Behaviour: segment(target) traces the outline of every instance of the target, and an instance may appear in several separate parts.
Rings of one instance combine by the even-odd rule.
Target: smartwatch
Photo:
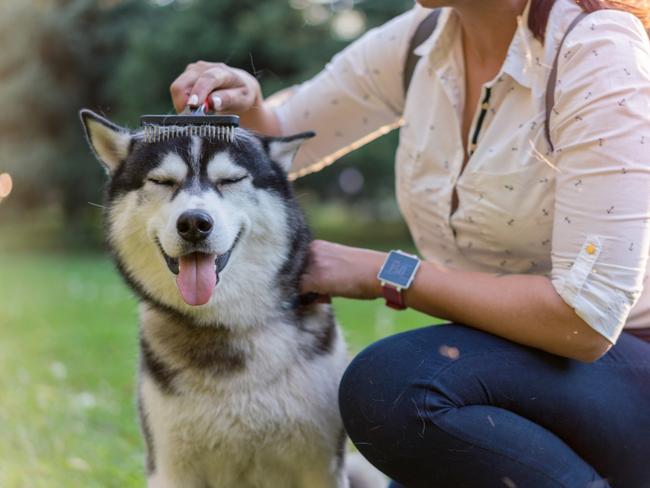
[[[411,285],[420,264],[420,260],[417,256],[406,253],[400,250],[391,250],[388,255],[377,276],[381,283],[382,291],[383,295],[386,300],[386,305],[397,310],[403,310],[407,308],[404,302],[403,295],[403,290],[408,289]]]

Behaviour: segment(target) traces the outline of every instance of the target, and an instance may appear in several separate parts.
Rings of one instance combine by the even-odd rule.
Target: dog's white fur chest
[[[340,449],[342,428],[336,400],[339,380],[347,361],[344,343],[338,330],[330,353],[305,359],[298,350],[301,332],[289,324],[276,324],[265,333],[254,333],[253,348],[242,371],[183,370],[174,380],[174,393],[164,392],[147,373],[141,377],[141,402],[153,440],[156,471],[150,482],[151,486],[213,486],[217,487],[344,486],[336,451]],[[307,485],[305,477],[313,478]],[[170,357],[162,355],[168,362]]]

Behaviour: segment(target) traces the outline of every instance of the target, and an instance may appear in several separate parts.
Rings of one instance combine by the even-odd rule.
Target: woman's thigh
[[[625,334],[606,356],[594,363],[587,364],[551,355],[460,325],[448,324],[415,330],[387,338],[372,345],[355,358],[343,378],[340,395],[341,411],[350,436],[361,451],[389,475],[415,486],[443,486],[452,481],[461,486],[491,486],[486,476],[493,476],[503,486],[522,486],[526,482],[546,486],[605,486],[599,476],[607,478],[614,487],[632,488],[650,486],[650,379],[650,346]]]

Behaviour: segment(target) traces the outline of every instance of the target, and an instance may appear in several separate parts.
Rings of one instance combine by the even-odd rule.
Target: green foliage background
[[[54,246],[85,246],[99,243],[99,210],[87,202],[100,203],[103,174],[84,143],[76,111],[87,106],[126,126],[136,126],[141,113],[170,113],[169,85],[188,63],[199,59],[220,61],[255,72],[266,94],[309,78],[349,42],[335,39],[329,22],[307,25],[302,10],[294,7],[300,2],[281,0],[178,0],[174,1],[118,0],[3,0],[0,6],[0,154],[0,172],[9,172],[14,178],[14,195],[3,203],[0,214],[0,232],[25,218],[26,212],[48,209],[49,218],[62,219],[61,230],[47,236]],[[396,139],[394,134],[365,147],[317,175],[308,177],[298,183],[299,193],[311,195],[311,201],[327,198],[355,204],[370,216],[397,214],[393,201],[393,157]],[[339,1],[324,2],[331,15],[350,6],[364,14],[368,29],[410,8],[412,0]],[[362,171],[366,183],[360,195],[343,195],[336,181],[340,172],[351,165]]]

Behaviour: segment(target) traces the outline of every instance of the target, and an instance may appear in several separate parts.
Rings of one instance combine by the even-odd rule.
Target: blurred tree
[[[368,28],[381,23],[411,6],[413,0],[331,1],[323,22],[309,26],[298,0],[115,0],[1,0],[0,5],[0,80],[0,169],[11,173],[15,181],[13,200],[29,207],[55,202],[61,204],[68,228],[97,218],[98,212],[86,202],[98,202],[102,176],[100,167],[94,163],[82,138],[76,111],[83,106],[102,111],[118,122],[134,127],[142,113],[165,113],[171,110],[168,86],[188,63],[200,59],[221,61],[256,72],[267,94],[310,77],[319,71],[329,59],[347,43],[332,35],[330,21],[341,8],[353,8],[362,14]],[[382,197],[392,193],[394,138],[376,142],[347,157],[333,168],[305,179],[300,185],[315,190],[322,196],[341,195],[337,182],[340,171],[352,165],[361,169],[366,185],[360,198]],[[302,0],[303,7],[312,0]],[[318,0],[321,8],[328,4]]]
[[[62,207],[66,228],[77,243],[84,245],[85,232],[72,232],[87,230],[87,220],[96,216],[98,211],[87,204],[98,201],[102,178],[99,166],[92,161],[83,139],[77,113],[82,106],[105,107],[113,104],[106,94],[105,85],[124,51],[130,20],[141,13],[142,7],[138,2],[123,2],[109,11],[93,0],[3,0],[0,22],[0,43],[3,47],[0,63],[0,75],[3,80],[0,99],[0,167],[10,172],[15,178],[15,199],[28,208],[56,202]]]
[[[309,7],[309,0],[291,2],[304,8],[292,9],[285,0],[259,2],[255,0],[194,0],[190,2],[166,2],[164,7],[152,8],[158,15],[147,15],[130,34],[127,51],[110,82],[113,98],[120,101],[119,117],[122,121],[132,123],[144,112],[168,112],[171,108],[168,91],[170,82],[181,73],[188,63],[199,59],[224,62],[254,72],[260,81],[266,95],[307,79],[322,69],[327,61],[347,44],[331,35],[329,21],[338,8],[349,8],[353,2],[336,0],[331,2],[332,11],[317,25],[305,25],[304,11]],[[393,155],[397,137],[393,134],[344,158],[335,165],[298,183],[299,187],[316,191],[320,196],[346,198],[353,200],[384,198],[393,194]],[[356,3],[355,7],[363,14],[369,27],[380,24],[412,6],[412,0],[374,0]],[[346,195],[339,189],[338,176],[348,166],[356,167],[363,173],[364,189],[357,195]],[[312,2],[322,9],[325,1]]]

